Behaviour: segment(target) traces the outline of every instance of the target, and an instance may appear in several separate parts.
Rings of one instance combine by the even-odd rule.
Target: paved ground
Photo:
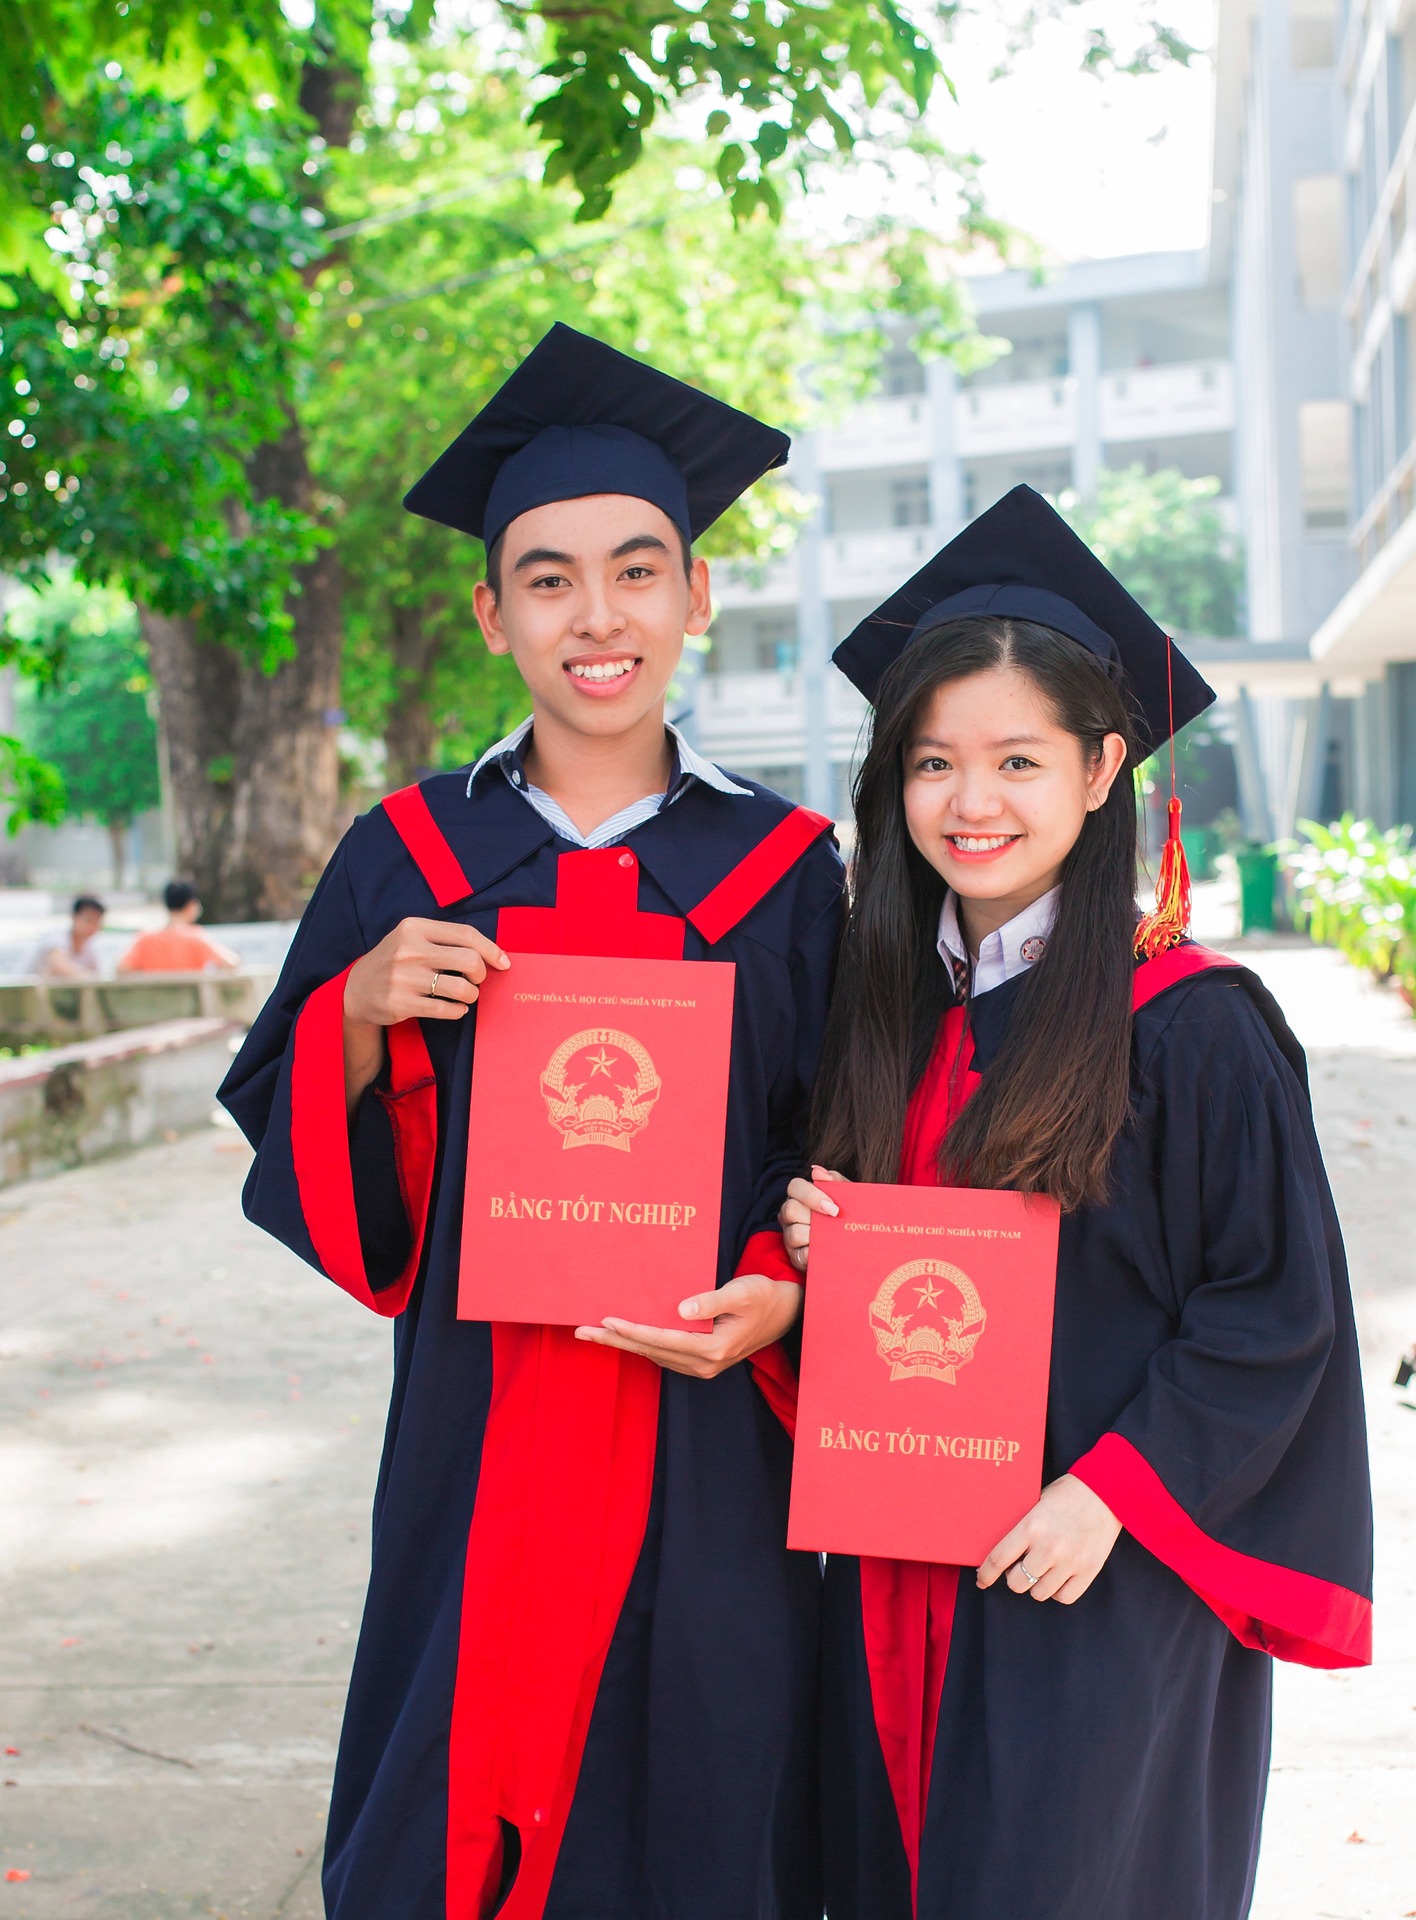
[[[366,1562],[367,1515],[387,1379],[388,1332],[241,1221],[236,1198],[247,1154],[231,1133],[215,1131],[0,1195],[0,1738],[0,1875],[0,1920],[169,1920],[189,1915],[315,1920],[323,1811]],[[1348,1232],[1367,1358],[1381,1531],[1377,1666],[1354,1676],[1280,1669],[1277,1746],[1256,1920],[1397,1920],[1416,1908],[1416,1416],[1389,1385],[1394,1355],[1416,1332],[1416,1022],[1326,954],[1281,945],[1254,955],[1311,1047],[1320,1124]]]

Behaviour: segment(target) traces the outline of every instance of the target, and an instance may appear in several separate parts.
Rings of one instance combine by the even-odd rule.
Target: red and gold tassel
[[[1168,805],[1168,830],[1161,857],[1154,910],[1143,916],[1137,924],[1134,947],[1137,958],[1151,959],[1180,942],[1189,934],[1191,909],[1191,881],[1181,835],[1181,802],[1173,790]]]
[[[1173,643],[1167,635],[1167,692],[1168,696],[1170,781],[1167,835],[1162,852],[1156,888],[1156,907],[1138,921],[1133,948],[1138,959],[1152,959],[1174,946],[1189,935],[1192,898],[1191,881],[1181,835],[1182,806],[1177,791],[1174,733],[1173,670]]]

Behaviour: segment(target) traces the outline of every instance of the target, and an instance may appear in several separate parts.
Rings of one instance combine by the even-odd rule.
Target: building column
[[[1275,837],[1273,819],[1260,749],[1254,704],[1247,688],[1240,687],[1234,701],[1234,751],[1243,831],[1247,840],[1268,845]]]
[[[1076,428],[1072,454],[1072,485],[1084,499],[1095,496],[1102,465],[1101,404],[1100,384],[1102,367],[1102,319],[1100,305],[1088,302],[1071,307],[1068,316],[1068,346],[1069,372],[1075,381]]]
[[[824,476],[821,472],[818,435],[812,432],[799,437],[793,447],[791,479],[796,489],[817,503],[797,542],[797,653],[805,738],[804,799],[809,808],[834,818],[836,811],[829,742],[829,684],[832,631],[824,577],[826,508]]]
[[[957,376],[952,362],[942,358],[927,363],[926,376],[930,424],[929,490],[932,534],[939,547],[951,540],[964,526],[964,476],[955,445],[955,419],[958,393]]]

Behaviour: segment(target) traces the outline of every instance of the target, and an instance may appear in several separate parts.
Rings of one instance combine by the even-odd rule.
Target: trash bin
[[[1207,881],[1213,879],[1215,870],[1216,835],[1209,826],[1182,827],[1181,837],[1191,878],[1196,881]]]
[[[1278,856],[1272,849],[1258,844],[1239,848],[1236,855],[1240,884],[1240,918],[1242,935],[1257,931],[1272,931],[1275,923],[1275,895],[1278,870]]]

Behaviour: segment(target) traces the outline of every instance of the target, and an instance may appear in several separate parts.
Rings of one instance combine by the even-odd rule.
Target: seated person
[[[173,880],[163,889],[168,918],[165,927],[140,934],[117,965],[120,973],[143,972],[195,971],[212,967],[228,969],[240,966],[239,955],[196,929],[203,907],[192,884]]]
[[[68,935],[55,935],[42,942],[31,959],[27,971],[48,980],[89,979],[99,976],[101,968],[93,938],[102,926],[106,910],[103,903],[93,896],[82,895],[74,900],[71,912],[71,927]]]

